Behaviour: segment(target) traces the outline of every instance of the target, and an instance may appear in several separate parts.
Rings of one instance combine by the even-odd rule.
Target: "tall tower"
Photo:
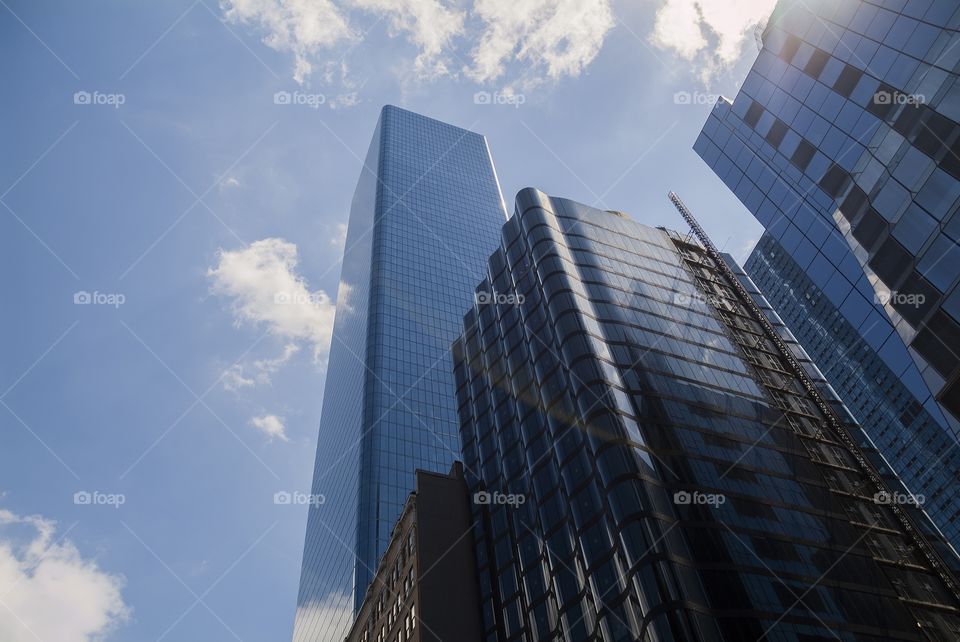
[[[960,479],[960,469],[948,458],[960,450],[960,263],[960,33],[960,8],[955,1],[905,2],[897,6],[859,0],[781,0],[764,28],[760,53],[734,101],[718,100],[693,148],[764,226],[766,250],[797,264],[809,282],[808,294],[833,308],[857,335],[858,350],[841,358],[860,362],[861,369],[891,373],[873,384],[876,390],[905,392],[885,404],[893,412],[885,421],[873,421],[878,406],[866,397],[844,399],[888,459],[917,492],[933,497]],[[831,334],[813,336],[808,328],[790,326],[809,352],[843,353],[842,340]],[[960,498],[952,497],[951,504],[930,513],[944,531],[953,531],[956,545]],[[781,305],[783,289],[769,275],[757,280],[783,318],[795,317]],[[919,445],[920,454],[898,446],[905,442]],[[901,433],[891,443],[882,433]],[[830,378],[837,389],[845,382]]]
[[[770,233],[764,233],[743,267],[837,392],[907,487],[925,497],[924,508],[956,549],[960,550],[960,495],[956,491],[960,466],[960,449],[948,431],[943,431],[925,407],[916,402],[904,383],[863,339],[828,296],[815,286],[812,279]]]
[[[339,288],[312,487],[326,502],[309,510],[294,634],[294,641],[342,639],[361,601],[413,485],[416,468],[445,473],[459,456],[458,427],[450,363],[450,344],[460,331],[463,311],[472,301],[475,284],[482,276],[487,257],[497,245],[506,213],[487,143],[484,136],[389,105],[381,113],[352,202]]]
[[[719,254],[676,198],[698,237],[643,226],[616,212],[603,211],[528,189],[517,195],[516,214],[510,219],[454,350],[465,476],[474,498],[475,534],[486,640],[706,641],[781,640],[956,640],[960,634],[960,599],[953,571],[945,566],[945,543],[892,475],[816,367],[730,256]]]

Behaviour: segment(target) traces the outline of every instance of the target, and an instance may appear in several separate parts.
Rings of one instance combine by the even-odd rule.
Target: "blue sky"
[[[7,640],[278,640],[290,636],[307,507],[274,503],[275,492],[309,491],[343,235],[355,182],[380,108],[388,102],[483,133],[489,141],[508,205],[522,186],[625,212],[646,224],[682,226],[665,193],[677,190],[718,243],[742,260],[761,228],[691,150],[714,92],[732,96],[756,54],[752,25],[772,7],[769,0],[726,2],[650,2],[553,0],[507,1],[369,0],[305,3],[281,0],[60,3],[1,0],[0,61],[6,91],[0,106],[0,252],[4,265],[0,400],[0,638]],[[290,303],[277,306],[270,293],[290,293]]]

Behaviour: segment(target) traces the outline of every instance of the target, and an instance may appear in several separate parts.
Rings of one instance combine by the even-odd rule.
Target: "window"
[[[815,49],[805,67],[804,72],[811,77],[816,79],[824,68],[830,57],[827,53],[819,49]]]
[[[790,33],[787,36],[779,54],[780,58],[788,63],[792,61],[793,57],[799,49],[801,43],[800,39]]]
[[[765,139],[775,148],[779,146],[788,130],[787,126],[781,119],[776,119],[768,132]]]
[[[842,192],[846,185],[849,178],[849,174],[837,164],[833,164],[820,181],[819,184],[830,197],[836,199]]]
[[[764,111],[763,107],[755,101],[753,101],[747,111],[744,117],[744,121],[751,127],[755,127]]]
[[[848,64],[841,73],[833,87],[834,90],[845,97],[849,97],[863,74],[860,70]]]
[[[791,158],[791,162],[801,170],[805,170],[807,166],[810,162],[817,150],[807,141],[802,138]]]

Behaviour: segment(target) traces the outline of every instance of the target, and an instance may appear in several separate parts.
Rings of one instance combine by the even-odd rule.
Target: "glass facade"
[[[694,148],[799,264],[933,416],[956,432],[960,415],[960,249],[960,217],[957,212],[960,201],[960,77],[960,9],[955,0],[917,0],[894,2],[850,0],[781,0],[763,33],[763,47],[734,102],[718,101]],[[932,394],[949,414],[942,418]],[[918,368],[907,365],[910,356]]]
[[[956,491],[960,478],[960,450],[951,435],[943,430],[886,365],[861,339],[859,334],[771,234],[763,234],[743,267],[830,382],[851,412],[908,487],[925,498],[923,507],[954,547],[960,551],[960,496]]]
[[[883,492],[899,498],[907,492],[893,478],[822,375],[745,274],[727,257],[719,265],[698,243],[673,232],[641,226],[619,212],[606,212],[528,189],[518,194],[516,212],[508,223],[453,350],[466,480],[474,497],[475,534],[485,640],[780,640],[956,640],[960,635],[956,581],[943,564],[944,545],[918,510],[886,500]]]
[[[315,464],[313,493],[325,495],[325,504],[309,510],[294,636],[295,641],[342,639],[388,544],[390,533],[414,484],[415,469],[445,473],[459,456],[458,422],[450,366],[450,344],[460,332],[463,309],[469,304],[490,252],[497,246],[506,213],[485,137],[390,105],[382,111],[352,203],[341,276]]]

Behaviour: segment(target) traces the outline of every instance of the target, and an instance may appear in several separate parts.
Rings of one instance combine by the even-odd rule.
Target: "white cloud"
[[[564,76],[577,76],[590,64],[599,52],[607,33],[614,25],[613,14],[608,0],[488,0],[476,0],[473,13],[485,23],[485,28],[472,54],[473,66],[467,70],[468,75],[481,82],[497,79],[505,72],[506,64],[513,61],[521,62],[538,73],[544,68],[549,79],[556,80]]]
[[[289,441],[285,431],[285,427],[283,418],[270,414],[262,416],[251,418],[250,424],[269,438],[271,441],[276,438],[285,441]]]
[[[31,534],[28,543],[8,538],[0,539],[0,596],[6,608],[0,608],[0,638],[5,642],[34,642],[38,639],[62,642],[90,642],[100,639],[127,620],[131,611],[122,599],[123,578],[102,571],[93,560],[83,558],[74,544],[68,539],[54,540],[56,523],[36,515],[22,517],[0,508],[0,531],[10,527],[26,528]]]
[[[343,642],[353,618],[353,597],[344,592],[338,591],[327,594],[321,601],[310,603],[304,606],[298,606],[296,613],[294,639],[303,639],[306,630],[311,630],[311,637],[319,624],[323,624],[321,637],[309,638],[318,642]]]
[[[298,345],[290,343],[285,346],[280,356],[272,359],[254,360],[253,365],[257,373],[257,379],[259,383],[271,383],[271,376],[278,371],[285,364],[289,361],[291,357],[298,353],[300,349]]]
[[[237,363],[232,365],[223,372],[222,379],[224,389],[235,392],[243,388],[272,383],[272,375],[279,371],[290,359],[294,355],[300,351],[300,346],[292,343],[285,345],[282,353],[277,357],[270,359],[258,359],[246,364]],[[253,371],[251,375],[247,375],[248,369]]]
[[[352,108],[360,103],[358,92],[354,91],[344,93],[334,96],[327,97],[327,104],[332,110]]]
[[[235,177],[231,176],[223,180],[220,184],[220,190],[226,190],[240,187],[240,181]]]
[[[255,386],[257,381],[244,375],[244,366],[238,363],[232,365],[223,373],[222,380],[224,389],[230,391],[236,391],[242,388]]]
[[[744,240],[741,246],[736,251],[731,253],[739,265],[743,265],[749,257],[759,240],[759,237],[752,237]]]
[[[739,58],[747,41],[753,44],[753,28],[768,18],[778,0],[667,0],[657,12],[651,40],[658,47],[674,51],[679,57],[689,61],[697,60],[701,69],[700,77],[707,81],[717,71],[732,66]]]
[[[460,0],[220,0],[226,21],[242,24],[264,33],[263,43],[278,51],[294,55],[294,79],[302,85],[320,62],[322,79],[329,84],[338,72],[345,81],[346,52],[334,52],[335,46],[358,43],[365,35],[353,25],[365,15],[385,20],[390,37],[413,44],[418,53],[410,66],[416,79],[422,80],[458,74],[459,70],[451,68],[451,56],[461,60],[456,50],[470,51],[471,63],[463,70],[474,80],[486,82],[500,78],[512,62],[523,68],[523,84],[536,84],[544,74],[550,80],[579,75],[595,58],[614,22],[609,0],[475,0],[471,8],[464,10],[471,3]],[[339,100],[337,106],[350,106],[349,101]]]
[[[345,223],[340,223],[335,226],[333,235],[330,240],[330,245],[343,250],[345,246],[348,227]]]
[[[293,53],[295,61],[294,78],[301,85],[313,69],[312,58],[321,50],[356,39],[357,35],[350,28],[347,18],[331,0],[221,0],[220,5],[228,22],[250,24],[267,33],[262,42],[276,51]]]
[[[448,62],[443,55],[445,50],[449,49],[453,39],[463,31],[465,14],[459,11],[450,10],[437,0],[351,0],[352,5],[389,20],[390,36],[405,35],[419,50],[413,66],[415,75],[419,78],[432,78],[449,74]]]
[[[314,359],[320,361],[326,357],[331,339],[335,313],[335,304],[323,290],[311,291],[303,278],[296,271],[298,257],[296,245],[277,238],[267,238],[255,242],[243,249],[231,251],[220,250],[217,266],[208,270],[214,293],[230,298],[236,325],[248,322],[258,325],[264,324],[270,333],[291,343],[306,342],[312,346]],[[242,386],[245,379],[241,373],[235,382]]]

